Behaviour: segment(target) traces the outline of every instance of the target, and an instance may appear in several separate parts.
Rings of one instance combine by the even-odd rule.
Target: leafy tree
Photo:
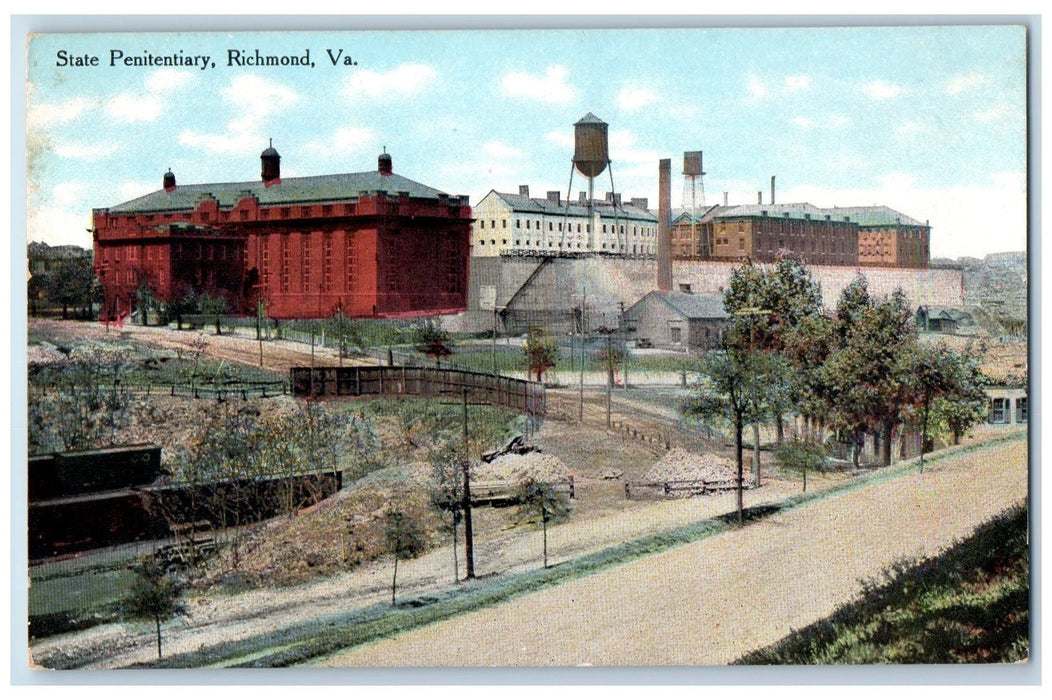
[[[826,457],[826,450],[821,444],[807,440],[793,439],[792,441],[784,443],[775,452],[776,458],[782,466],[801,475],[802,479],[802,491],[806,493],[807,481],[807,473],[821,470]]]
[[[77,310],[77,315],[83,318],[89,318],[93,304],[101,299],[101,288],[92,265],[91,259],[86,257],[72,257],[59,260],[46,276],[46,293],[50,303],[62,304],[62,318],[68,318],[70,306]]]
[[[435,361],[439,367],[442,359],[453,354],[452,344],[450,336],[435,320],[428,319],[417,326],[415,333],[415,345],[417,350]]]
[[[969,426],[980,419],[986,402],[981,372],[978,366],[978,358],[968,353],[961,355],[941,344],[936,346],[918,345],[907,355],[901,357],[902,371],[909,379],[911,402],[922,432],[920,465],[923,470],[923,459],[930,432],[938,418],[945,418],[956,439]]]
[[[559,355],[559,350],[554,340],[546,336],[543,330],[537,327],[530,326],[527,331],[527,337],[524,349],[527,372],[528,376],[536,376],[536,381],[542,381],[544,373],[552,367],[556,366]]]
[[[197,307],[200,313],[213,319],[216,331],[216,335],[221,335],[221,325],[222,315],[228,310],[228,303],[226,298],[221,295],[211,296],[206,293],[202,293],[197,299]]]
[[[551,483],[539,481],[531,478],[522,483],[517,490],[517,496],[519,504],[519,518],[525,522],[535,522],[539,519],[542,525],[543,539],[543,567],[548,569],[547,531],[548,523],[563,519],[569,514],[570,508],[568,497],[563,493],[558,491]]]
[[[912,352],[916,343],[916,333],[911,312],[903,292],[897,289],[890,297],[875,299],[869,295],[865,280],[861,276],[845,289],[838,304],[835,325],[839,341],[836,349],[831,352],[824,367],[825,381],[830,390],[830,403],[833,409],[832,419],[837,427],[853,435],[857,446],[867,432],[881,436],[881,464],[890,465],[892,430],[901,421],[910,402],[910,378],[900,358]],[[853,460],[857,466],[860,454],[856,448]]]
[[[747,261],[733,272],[724,296],[725,308],[733,319],[726,333],[728,342],[742,350],[786,353],[791,344],[798,341],[797,337],[800,326],[821,316],[821,289],[800,259],[790,255],[782,255],[773,267],[763,267]],[[803,389],[799,382],[790,381],[798,376],[798,372],[784,377],[786,381],[776,386],[772,381],[769,399],[771,417],[775,420],[779,445],[783,435],[783,416],[798,404]]]
[[[415,517],[397,508],[388,512],[386,520],[385,541],[387,552],[392,555],[394,562],[394,568],[392,580],[392,606],[396,606],[396,595],[398,560],[416,557],[423,552],[426,546],[426,533],[421,523]]]
[[[706,419],[723,418],[734,427],[737,474],[737,504],[739,524],[743,523],[743,430],[745,424],[759,420],[769,412],[766,395],[771,377],[784,375],[788,370],[786,360],[772,353],[745,351],[726,342],[723,349],[708,356],[703,363],[703,379],[696,388],[694,393],[685,403],[683,410],[686,414]]]
[[[139,286],[136,292],[136,305],[139,311],[142,325],[148,325],[148,315],[157,308],[157,298],[147,279],[145,277],[140,280]]]
[[[175,616],[184,614],[186,610],[182,600],[182,586],[175,578],[165,572],[155,557],[147,556],[142,559],[134,569],[128,593],[123,605],[125,616],[130,619],[151,621],[155,624],[158,659],[162,658],[162,641],[161,624]]]

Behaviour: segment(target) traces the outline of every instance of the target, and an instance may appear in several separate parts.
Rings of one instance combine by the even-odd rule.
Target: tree
[[[570,510],[569,500],[566,495],[558,491],[551,483],[539,481],[531,478],[523,482],[517,490],[517,497],[519,504],[519,519],[524,522],[535,522],[538,518],[542,524],[543,540],[543,567],[548,569],[547,531],[548,523],[566,518]]]
[[[986,399],[982,386],[982,376],[978,366],[978,358],[968,353],[961,355],[941,344],[936,346],[918,345],[909,354],[902,357],[902,372],[908,377],[911,400],[922,433],[920,463],[921,470],[930,432],[939,418],[945,418],[956,439],[969,426],[980,419]]]
[[[454,582],[459,582],[459,574],[457,552],[457,528],[463,517],[462,505],[464,483],[461,476],[461,466],[464,460],[460,450],[451,441],[442,441],[430,451],[430,458],[432,473],[429,485],[429,498],[431,506],[447,521],[452,537],[452,547],[454,567]]]
[[[528,377],[536,376],[536,381],[542,381],[544,373],[552,367],[556,366],[559,355],[559,350],[554,340],[546,336],[543,330],[534,326],[530,326],[527,331],[527,337],[524,350]]]
[[[865,279],[860,276],[844,290],[838,303],[835,325],[838,345],[830,354],[824,367],[824,380],[830,389],[830,403],[833,409],[832,418],[837,427],[853,436],[856,446],[852,459],[857,467],[859,460],[858,445],[868,432],[881,438],[881,462],[884,467],[890,465],[892,436],[895,426],[901,422],[910,402],[909,388],[910,378],[901,358],[912,352],[917,342],[912,312],[901,289],[895,291],[890,297],[875,299],[869,295]]]
[[[136,305],[139,312],[142,325],[147,326],[149,313],[155,310],[157,306],[157,301],[156,296],[147,279],[142,277],[136,292]]]
[[[808,472],[814,472],[821,469],[826,457],[826,450],[821,444],[805,439],[794,439],[778,447],[775,453],[777,459],[782,466],[801,475],[802,479],[802,491],[806,492]]]
[[[453,354],[452,344],[449,334],[437,323],[431,319],[427,320],[417,326],[415,333],[415,345],[417,350],[435,361],[439,367],[442,359]]]
[[[164,571],[155,557],[147,556],[142,559],[134,569],[127,597],[124,602],[124,613],[127,618],[151,621],[155,624],[158,659],[162,658],[162,644],[161,623],[186,612],[182,599],[182,586],[175,578]]]
[[[213,319],[216,331],[216,335],[221,335],[221,325],[222,315],[227,311],[228,305],[227,299],[222,295],[212,296],[205,293],[198,297],[197,302],[198,309],[200,313]]]
[[[424,551],[426,544],[426,535],[422,525],[417,519],[396,507],[388,512],[386,520],[385,541],[387,552],[393,556],[394,563],[391,604],[396,606],[396,591],[398,563],[399,559],[413,558]]]
[[[722,350],[711,354],[703,361],[702,380],[683,407],[684,413],[706,419],[721,418],[732,424],[735,436],[735,449],[737,472],[737,507],[739,524],[743,523],[743,425],[761,419],[769,410],[765,397],[771,377],[781,376],[788,372],[786,361],[776,354],[764,352],[747,352],[726,342]]]
[[[724,296],[724,306],[733,320],[727,332],[729,342],[743,350],[785,353],[795,338],[801,325],[820,317],[821,309],[821,289],[801,260],[791,255],[781,255],[773,267],[761,267],[748,260],[733,272]],[[777,430],[777,443],[781,444],[783,437],[783,416],[797,404],[800,392],[797,382],[788,381],[777,387],[772,384],[769,402]],[[797,377],[798,373],[786,376],[787,381]],[[798,371],[804,368],[797,364]]]
[[[68,318],[70,306],[74,308],[78,317],[85,318],[90,317],[92,304],[101,299],[101,287],[93,269],[91,259],[87,257],[70,257],[59,260],[48,273],[46,293],[50,302],[62,304],[62,318]]]

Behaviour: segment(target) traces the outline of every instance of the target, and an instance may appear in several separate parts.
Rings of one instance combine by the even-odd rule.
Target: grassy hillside
[[[1008,510],[941,555],[918,562],[904,562],[885,572],[882,581],[868,582],[858,600],[843,607],[828,618],[815,623],[770,646],[741,657],[736,664],[894,664],[997,663],[1022,661],[1029,656],[1029,560],[1028,511],[1024,505]]]

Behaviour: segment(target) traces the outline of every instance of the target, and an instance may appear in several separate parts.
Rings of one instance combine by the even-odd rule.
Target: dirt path
[[[658,554],[595,575],[351,651],[318,664],[326,666],[546,666],[603,665],[720,665],[823,617],[858,593],[861,580],[875,576],[896,560],[935,554],[1008,506],[1027,496],[1027,443],[1014,442],[939,462],[923,472],[829,499],[760,522],[746,528]]]

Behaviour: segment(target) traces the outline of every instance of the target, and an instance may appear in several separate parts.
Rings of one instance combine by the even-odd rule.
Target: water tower
[[[589,222],[593,222],[594,179],[610,167],[611,192],[616,193],[614,186],[608,146],[608,125],[590,112],[575,123],[575,151],[572,161],[568,191],[566,213],[572,194],[574,169],[579,172],[588,179],[588,188],[587,203]],[[619,205],[615,195],[611,203],[615,219],[615,232],[619,246],[620,242],[617,211]],[[588,235],[588,248],[594,251],[594,230]],[[564,238],[566,228],[564,225]]]
[[[703,180],[703,155],[702,151],[684,152],[683,161],[684,188],[682,202],[683,209],[689,208],[691,215],[691,240],[693,246],[697,240],[696,228],[697,218],[697,205],[705,206],[705,198]],[[705,256],[705,250],[701,254]]]

